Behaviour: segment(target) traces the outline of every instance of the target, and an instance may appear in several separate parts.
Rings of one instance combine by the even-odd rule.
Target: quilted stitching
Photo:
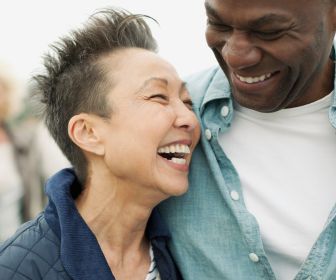
[[[71,279],[65,271],[60,259],[60,254],[59,250],[60,246],[60,242],[55,234],[51,230],[46,221],[42,213],[35,219],[25,224],[18,230],[14,236],[1,245],[0,250],[0,278],[4,280],[31,280],[44,279],[53,280],[62,279],[66,280]]]

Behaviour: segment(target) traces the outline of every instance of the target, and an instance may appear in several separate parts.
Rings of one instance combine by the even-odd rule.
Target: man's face
[[[234,98],[240,105],[263,112],[270,112],[279,110],[283,108],[300,106],[314,101],[328,94],[332,87],[332,66],[328,58],[329,56],[334,35],[335,7],[329,3],[319,0],[206,0],[205,4],[208,20],[206,35],[207,43],[214,53],[221,67],[226,74],[231,84]]]

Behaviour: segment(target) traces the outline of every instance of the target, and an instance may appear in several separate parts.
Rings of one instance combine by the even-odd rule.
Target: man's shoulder
[[[0,271],[1,279],[44,279],[48,274],[48,277],[54,275],[65,272],[60,260],[60,242],[56,235],[52,231],[46,221],[43,214],[41,214],[36,218],[28,222],[21,226],[15,234],[0,246]],[[54,276],[49,279],[55,278]]]
[[[200,71],[186,77],[185,79],[188,90],[193,100],[193,103],[197,106],[199,106],[203,99],[211,83],[216,75],[218,71],[221,71],[219,67],[217,66],[213,66],[213,67]]]

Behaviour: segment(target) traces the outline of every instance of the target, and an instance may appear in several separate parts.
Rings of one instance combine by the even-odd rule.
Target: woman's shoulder
[[[63,274],[60,279],[70,279],[65,272],[60,259],[60,242],[56,235],[51,230],[42,213],[34,219],[22,225],[12,237],[0,245],[0,271],[1,279],[44,279],[48,276],[48,279],[53,279],[52,274],[57,275]]]

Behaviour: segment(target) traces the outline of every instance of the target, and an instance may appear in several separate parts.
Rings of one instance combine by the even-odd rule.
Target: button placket
[[[254,253],[250,253],[249,256],[250,260],[255,263],[259,262],[259,258],[258,255],[257,255]]]
[[[212,134],[210,130],[211,129],[205,129],[205,136],[207,140],[211,140],[212,136]]]
[[[221,116],[223,117],[227,117],[230,111],[229,107],[226,105],[224,105],[221,109]]]
[[[231,199],[235,201],[238,201],[240,198],[240,196],[238,192],[233,190],[233,191],[230,192]]]

